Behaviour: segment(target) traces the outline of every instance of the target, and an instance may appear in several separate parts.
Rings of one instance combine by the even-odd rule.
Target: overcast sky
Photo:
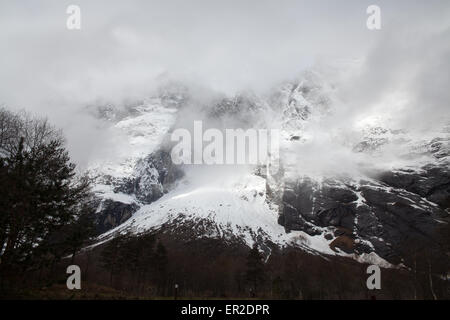
[[[351,1],[264,1],[260,0],[218,1],[211,0],[117,1],[86,1],[0,0],[0,103],[14,109],[22,108],[47,116],[55,123],[64,128],[74,149],[88,148],[84,143],[92,133],[91,128],[94,124],[78,111],[83,106],[100,101],[119,103],[124,99],[140,98],[150,92],[158,79],[167,78],[197,84],[229,94],[246,89],[262,92],[281,81],[292,78],[319,61],[331,62],[340,59],[355,59],[363,61],[362,72],[342,85],[341,98],[348,103],[348,109],[342,116],[350,116],[356,110],[375,108],[391,108],[395,99],[408,101],[408,109],[403,110],[401,121],[410,124],[432,123],[449,115],[450,87],[450,1],[374,1],[357,0]],[[382,30],[372,32],[366,28],[366,9],[372,3],[381,7]],[[81,7],[81,30],[72,31],[66,30],[66,9],[71,3]]]

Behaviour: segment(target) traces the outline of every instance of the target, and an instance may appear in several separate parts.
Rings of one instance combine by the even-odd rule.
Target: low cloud
[[[382,30],[369,32],[366,27],[366,9],[371,1],[347,1],[341,4],[334,1],[226,1],[130,1],[112,4],[108,1],[77,1],[82,13],[82,31],[66,30],[66,9],[71,1],[26,1],[14,2],[1,0],[0,5],[0,102],[14,109],[25,109],[47,117],[65,131],[72,154],[78,162],[89,159],[98,148],[114,142],[115,134],[105,129],[104,124],[92,118],[86,111],[86,106],[107,103],[119,105],[123,102],[148,96],[161,80],[169,79],[203,87],[231,96],[246,89],[262,94],[280,82],[294,78],[304,70],[323,62],[327,64],[339,60],[361,61],[358,69],[331,75],[329,81],[336,85],[337,95],[341,102],[332,122],[336,127],[370,118],[385,117],[396,126],[427,130],[449,116],[450,8],[448,1],[378,1],[382,14]]]

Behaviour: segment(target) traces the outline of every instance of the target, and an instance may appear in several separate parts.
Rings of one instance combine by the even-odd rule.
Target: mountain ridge
[[[230,99],[217,99],[196,115],[207,123],[221,127],[260,126],[273,127],[278,125],[281,130],[280,155],[281,170],[273,176],[265,166],[224,169],[216,166],[182,167],[173,165],[170,158],[170,143],[168,137],[173,129],[183,125],[183,117],[188,114],[192,103],[185,91],[179,94],[175,92],[146,100],[131,109],[128,116],[114,117],[109,109],[109,118],[115,127],[125,132],[130,144],[140,149],[124,162],[109,166],[98,165],[90,167],[90,175],[96,178],[94,190],[99,199],[97,211],[99,225],[109,220],[108,227],[99,227],[101,242],[121,232],[149,232],[161,229],[176,230],[178,225],[188,225],[195,236],[241,241],[249,247],[254,243],[297,247],[321,254],[349,256],[359,261],[370,261],[385,265],[401,265],[410,238],[422,239],[424,246],[435,245],[434,231],[449,221],[449,133],[445,128],[436,136],[416,138],[404,130],[386,128],[377,124],[363,127],[353,138],[352,143],[332,140],[330,153],[336,152],[337,158],[321,163],[317,172],[303,172],[298,166],[315,164],[323,154],[315,152],[316,146],[335,138],[339,128],[319,132],[316,136],[310,129],[331,115],[337,99],[330,91],[332,87],[315,73],[308,73],[304,80],[279,86],[268,98],[242,94]],[[399,155],[383,164],[384,156],[393,150]],[[339,159],[345,167],[340,172]]]

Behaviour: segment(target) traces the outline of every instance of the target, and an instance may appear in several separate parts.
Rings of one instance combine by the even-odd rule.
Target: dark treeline
[[[186,241],[172,240],[170,233],[160,233],[152,235],[131,236],[123,235],[115,238],[102,245],[77,255],[77,263],[84,269],[89,268],[88,285],[104,286],[117,290],[114,297],[131,298],[165,298],[174,299],[174,285],[178,284],[178,298],[251,298],[278,299],[373,299],[449,299],[449,284],[443,278],[438,265],[431,264],[431,273],[428,257],[416,255],[417,261],[415,269],[405,267],[396,269],[381,269],[381,290],[367,290],[366,281],[369,276],[366,272],[368,266],[347,258],[315,255],[293,248],[278,249],[274,246],[269,253],[263,254],[260,248],[228,243],[215,239],[194,239]]]
[[[154,295],[163,296],[167,294],[166,290],[167,286],[167,269],[168,259],[166,249],[161,241],[156,241],[154,236],[150,234],[140,236],[124,235],[117,236],[108,242],[101,252],[99,261],[102,267],[107,273],[109,277],[109,286],[116,287],[138,295]]]

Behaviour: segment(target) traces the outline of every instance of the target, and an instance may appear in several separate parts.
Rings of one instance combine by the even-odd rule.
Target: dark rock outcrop
[[[128,204],[108,199],[105,199],[101,201],[99,209],[97,214],[95,223],[97,235],[103,233],[119,225],[124,222],[131,217],[134,212],[138,210],[139,206],[133,203],[132,204]]]
[[[420,243],[422,247],[437,247],[439,241],[437,231],[441,224],[448,222],[448,197],[450,177],[446,168],[424,168],[423,173],[409,172],[388,172],[381,175],[380,181],[341,181],[329,179],[319,183],[306,178],[286,184],[283,198],[283,208],[278,221],[287,231],[300,230],[312,235],[319,233],[326,235],[332,249],[350,253],[376,252],[381,257],[393,263],[400,263],[412,244]]]
[[[160,198],[165,192],[170,185],[183,176],[183,173],[181,169],[172,163],[171,156],[169,152],[162,150],[158,150],[138,162],[135,175],[131,178],[125,179],[114,188],[114,192],[120,192],[128,194],[134,194],[139,201],[145,204],[148,204]]]
[[[404,189],[413,193],[415,193],[439,205],[444,210],[450,208],[450,171],[448,168],[444,168],[432,166],[425,166],[423,172],[416,172],[404,170],[393,172],[386,172],[381,175],[380,180],[394,187]]]
[[[113,189],[115,193],[122,193],[135,196],[136,203],[124,203],[108,199],[99,199],[96,225],[98,233],[103,233],[115,227],[124,222],[131,217],[133,213],[137,211],[142,204],[149,204],[159,199],[175,181],[183,176],[182,170],[173,164],[169,152],[162,150],[158,150],[140,161],[136,166],[136,172],[134,176],[130,178],[125,178],[120,181],[109,182],[114,186]]]

